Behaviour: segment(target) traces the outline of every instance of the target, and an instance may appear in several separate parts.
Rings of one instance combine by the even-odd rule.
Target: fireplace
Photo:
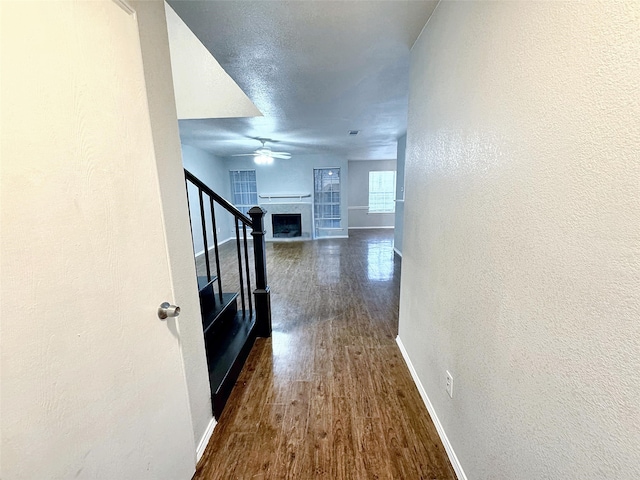
[[[283,238],[302,237],[302,216],[299,214],[272,214],[273,238]]]

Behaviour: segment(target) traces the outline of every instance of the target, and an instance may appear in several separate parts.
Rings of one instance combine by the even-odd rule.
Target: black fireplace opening
[[[273,238],[285,238],[300,237],[302,236],[301,221],[301,214],[272,214]]]

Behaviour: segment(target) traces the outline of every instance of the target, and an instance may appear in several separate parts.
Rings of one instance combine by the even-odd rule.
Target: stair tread
[[[238,293],[222,293],[222,303],[219,297],[215,295],[215,305],[207,311],[202,311],[203,319],[203,325],[205,336],[211,328],[211,327],[215,325],[217,321],[236,300]]]

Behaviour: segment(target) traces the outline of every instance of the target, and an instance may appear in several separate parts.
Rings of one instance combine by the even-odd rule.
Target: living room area
[[[265,210],[266,241],[293,241],[349,237],[349,230],[364,229],[393,229],[396,223],[396,206],[403,201],[403,178],[397,174],[398,164],[397,159],[373,160],[347,160],[345,156],[328,153],[301,155],[288,159],[275,159],[269,165],[257,165],[252,158],[220,157],[197,147],[182,144],[182,156],[185,169],[190,172],[245,214],[252,206],[259,206]],[[221,244],[235,238],[232,217],[216,206],[218,237]],[[197,221],[192,223],[196,256],[203,254],[202,230]],[[191,218],[198,218],[200,214],[198,199],[194,189],[188,189]],[[206,222],[210,223],[210,216],[205,208]],[[401,151],[400,162],[405,160]]]

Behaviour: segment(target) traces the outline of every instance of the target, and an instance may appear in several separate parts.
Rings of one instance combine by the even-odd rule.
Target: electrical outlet
[[[446,390],[448,394],[452,399],[453,396],[453,378],[450,372],[446,370]]]

